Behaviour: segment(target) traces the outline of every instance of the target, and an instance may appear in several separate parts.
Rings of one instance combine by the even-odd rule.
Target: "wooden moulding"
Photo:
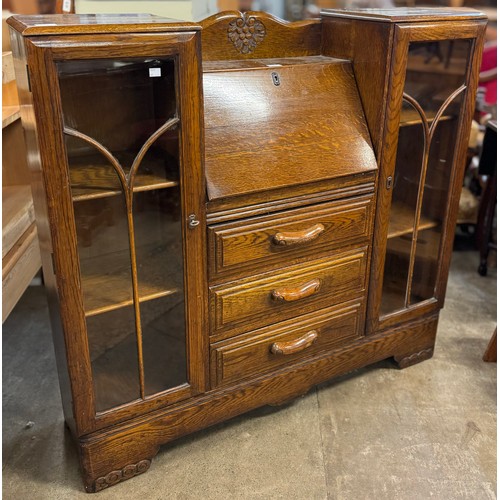
[[[403,368],[432,356],[439,314],[433,314],[415,321],[356,342],[328,354],[282,370],[270,376],[264,376],[247,382],[208,392],[193,398],[172,408],[162,409],[99,433],[79,438],[80,456],[85,474],[84,481],[87,492],[93,492],[129,478],[147,470],[161,445],[188,434],[210,426],[261,406],[279,404],[305,393],[313,386],[334,377],[393,356]]]
[[[258,265],[259,272],[292,264],[301,259],[309,259],[313,253],[316,259],[323,252],[331,252],[331,246],[368,240],[372,224],[373,198],[367,195],[357,198],[330,202],[282,212],[278,214],[253,217],[234,222],[208,227],[210,283],[226,280],[228,276],[237,278],[246,268],[250,273]],[[307,236],[300,241],[289,245],[277,242],[276,238],[286,238],[292,236],[296,239],[298,234]],[[309,227],[310,233],[300,231]]]
[[[67,34],[105,34],[167,32],[197,31],[201,28],[197,23],[179,21],[149,14],[137,14],[131,13],[126,15],[120,14],[105,14],[101,15],[91,14],[78,14],[66,15],[62,14],[48,15],[35,15],[11,16],[6,22],[23,36],[60,35]]]
[[[267,13],[250,11],[245,13],[237,11],[226,11],[214,15],[202,21],[202,56],[204,61],[263,58],[294,57],[317,55],[321,53],[321,25],[318,19],[291,23],[279,19]],[[242,41],[238,35],[243,33],[248,34],[247,38]]]
[[[486,15],[479,11],[469,8],[435,8],[431,7],[415,8],[395,8],[351,9],[344,9],[340,10],[334,9],[327,9],[321,12],[321,16],[355,19],[359,19],[371,21],[377,21],[389,23],[405,23],[447,21],[463,21],[481,19],[486,19]]]

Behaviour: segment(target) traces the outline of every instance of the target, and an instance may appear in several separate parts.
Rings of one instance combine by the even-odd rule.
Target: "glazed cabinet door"
[[[205,275],[204,186],[201,158],[201,97],[197,58],[198,34],[185,33],[177,35],[139,35],[119,41],[96,35],[87,45],[78,38],[61,38],[51,46],[38,41],[31,45],[32,63],[44,61],[46,81],[38,80],[33,89],[36,113],[36,102],[50,103],[49,122],[57,124],[46,139],[51,143],[52,154],[43,153],[42,163],[51,227],[56,286],[58,291],[73,395],[89,416],[81,428],[98,428],[131,415],[184,399],[205,390],[206,350],[203,340]]]
[[[462,24],[461,31],[449,29],[452,23],[442,23],[443,27],[396,26],[393,60],[391,75],[393,92],[387,125],[389,130],[388,159],[382,166],[382,182],[380,198],[387,200],[385,253],[382,266],[377,267],[379,274],[376,307],[370,308],[375,314],[372,322],[380,329],[442,306],[444,296],[465,159],[465,153],[472,115],[480,48],[477,24]]]

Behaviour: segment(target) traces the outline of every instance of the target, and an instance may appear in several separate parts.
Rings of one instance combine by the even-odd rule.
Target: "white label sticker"
[[[71,0],[63,0],[62,9],[63,12],[68,12],[68,14],[71,10]]]
[[[149,68],[149,76],[152,77],[161,77],[161,68],[157,67],[158,68]]]

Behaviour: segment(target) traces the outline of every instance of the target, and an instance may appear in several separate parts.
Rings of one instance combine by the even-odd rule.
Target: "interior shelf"
[[[392,201],[391,212],[388,233],[388,238],[392,238],[413,233],[415,212],[405,204],[398,201]],[[420,230],[429,229],[437,226],[438,222],[427,217],[421,213],[418,229]]]
[[[441,232],[437,230],[435,231],[420,231],[417,238],[416,255],[419,260],[434,260],[438,254],[440,241]],[[391,238],[386,249],[388,254],[398,255],[408,259],[409,255],[411,237],[410,235],[406,236],[403,235],[399,238]]]
[[[401,110],[400,127],[418,125],[422,123],[419,113],[415,110],[405,108]],[[424,110],[427,118],[427,123],[431,123],[434,119],[436,112],[432,111]],[[452,120],[456,118],[454,115],[443,115],[439,118],[439,122],[444,121]]]
[[[86,316],[93,316],[128,306],[133,305],[130,254],[128,250],[122,250],[94,258],[82,260],[81,265],[83,291]],[[182,291],[182,265],[174,261],[177,256],[181,256],[181,249],[175,249],[172,244],[155,243],[141,246],[136,248],[138,265],[139,301],[144,302],[167,296]]]
[[[110,163],[105,163],[103,158],[97,155],[77,158],[79,159],[71,161],[70,172],[71,185],[73,202],[114,196],[122,194],[118,177]],[[148,160],[145,158],[139,168],[134,180],[134,192],[162,189],[173,187],[179,184],[178,180],[174,178],[171,168],[165,164],[165,160],[157,158]]]

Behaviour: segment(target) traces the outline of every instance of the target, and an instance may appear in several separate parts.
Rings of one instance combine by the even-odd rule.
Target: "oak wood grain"
[[[367,247],[361,247],[351,251],[332,255],[328,258],[306,264],[301,264],[286,268],[279,272],[244,278],[228,284],[210,287],[211,329],[212,335],[218,337],[232,335],[270,324],[277,321],[288,319],[325,306],[342,302],[359,295],[364,291],[367,260]],[[319,289],[313,294],[290,302],[273,300],[273,291],[300,288],[313,280],[319,280]]]
[[[265,373],[301,360],[319,355],[356,339],[360,334],[362,308],[359,302],[355,301],[338,307],[324,309],[293,320],[268,327],[228,340],[211,345],[212,384],[219,385],[246,379],[257,374]],[[304,344],[296,346],[302,340]]]
[[[331,202],[283,212],[273,216],[262,216],[208,227],[210,272],[212,279],[219,275],[235,275],[257,264],[262,271],[290,264],[301,258],[309,258],[311,254],[318,255],[319,251],[368,239],[372,220],[373,200],[370,195],[336,202]],[[306,230],[320,225],[324,229],[313,239],[289,246],[275,243],[276,235],[298,234]]]
[[[53,58],[108,56],[138,57],[145,53],[173,57],[178,59],[177,84],[180,114],[182,118],[181,135],[180,169],[183,219],[187,221],[189,214],[194,212],[204,224],[204,178],[201,160],[202,149],[189,146],[202,142],[199,41],[191,31],[182,34],[148,35],[127,35],[127,43],[121,43],[119,35],[102,35],[92,37],[99,47],[89,50],[86,35],[61,37],[57,47],[47,46],[45,37],[18,38],[13,50],[17,60],[16,71],[21,82],[20,92],[23,105],[22,118],[27,134],[34,177],[35,208],[41,241],[42,259],[49,291],[49,298],[54,334],[64,396],[66,418],[77,435],[129,418],[134,411],[145,411],[186,398],[205,389],[208,383],[208,367],[205,361],[208,355],[208,339],[201,334],[201,328],[206,322],[206,286],[201,285],[206,277],[206,247],[204,231],[185,231],[183,239],[187,264],[184,273],[186,277],[185,290],[192,297],[187,305],[188,365],[189,389],[181,388],[174,394],[167,392],[161,395],[118,408],[114,411],[96,415],[86,332],[85,312],[80,271],[68,167],[64,143],[58,78]],[[26,61],[30,72],[31,94],[27,84]],[[48,120],[55,127],[45,127]],[[27,48],[26,57],[24,53],[24,42]],[[138,294],[134,302],[141,301]]]
[[[258,68],[253,70],[205,73],[203,78],[205,109],[205,162],[209,200],[309,183],[374,170],[376,165],[353,74],[348,62],[321,64],[286,66],[280,68]],[[282,82],[277,87],[273,82],[272,75],[275,71]],[[299,113],[299,109],[307,109],[308,113]]]
[[[34,203],[46,278],[65,416],[77,440],[86,490],[96,491],[146,471],[161,444],[263,405],[284,402],[333,377],[392,356],[403,367],[432,357],[440,305],[444,297],[461,171],[454,167],[437,272],[436,296],[379,319],[380,293],[388,232],[404,238],[410,215],[404,214],[390,230],[389,217],[392,195],[387,178],[393,175],[409,41],[474,39],[455,162],[462,163],[468,125],[471,115],[485,21],[480,14],[468,11],[397,10],[325,12],[321,19],[289,25],[263,13],[225,12],[212,17],[199,25],[143,16],[94,17],[12,18],[13,50],[33,181]],[[179,183],[182,206],[188,373],[186,384],[96,414],[86,330],[85,302],[74,207],[103,200],[74,200],[63,132],[63,113],[56,61],[126,57],[171,58],[176,66],[175,99],[178,105],[180,162]],[[292,294],[299,300],[279,302],[271,299],[275,290]],[[143,181],[137,176],[138,187],[160,186],[154,175]],[[298,241],[303,244],[282,247],[272,241]],[[142,295],[137,285],[133,299],[137,310]],[[427,226],[433,218],[419,217],[417,226]],[[152,282],[164,272],[159,261]],[[97,280],[90,288],[105,289],[103,281]],[[406,127],[413,127],[414,115],[406,119]],[[138,259],[155,260],[147,253]],[[189,228],[190,219],[200,223]]]
[[[300,57],[320,54],[321,34],[321,25],[318,20],[310,20],[293,23],[283,21],[267,13],[250,11],[243,13],[236,11],[226,11],[214,15],[202,21],[202,55],[203,61],[277,57]],[[245,45],[238,40],[250,42]]]
[[[396,9],[392,8],[377,8],[367,9],[359,8],[338,10],[332,9],[326,9],[321,12],[322,16],[329,17],[336,17],[354,19],[367,19],[371,21],[377,21],[395,23],[434,22],[443,21],[456,21],[479,20],[488,18],[484,13],[474,9],[465,7],[413,7],[409,8],[401,7]]]
[[[252,378],[245,382],[210,391],[179,405],[140,416],[131,421],[102,432],[84,437],[79,441],[84,469],[84,481],[88,491],[95,491],[95,479],[110,472],[146,458],[151,459],[158,451],[159,445],[225,420],[260,406],[286,400],[306,392],[314,385],[333,377],[392,356],[406,356],[434,346],[438,315],[434,314],[383,332],[368,339],[363,339],[317,359],[313,359],[266,377]]]
[[[351,176],[334,178],[308,185],[289,186],[285,188],[231,198],[216,200],[207,202],[207,220],[210,224],[240,219],[261,214],[269,214],[293,208],[307,206],[317,203],[374,193],[377,175],[377,170]]]
[[[60,36],[66,34],[105,34],[167,32],[177,32],[199,30],[200,26],[196,23],[179,21],[149,14],[130,14],[61,14],[39,15],[15,15],[7,19],[7,24],[24,36],[38,36],[53,35]]]

